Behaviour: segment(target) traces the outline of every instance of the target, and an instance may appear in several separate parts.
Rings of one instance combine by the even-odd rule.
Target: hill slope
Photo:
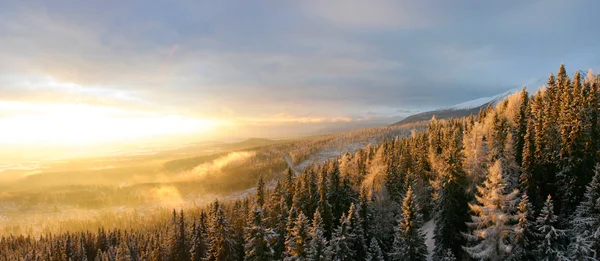
[[[464,117],[479,113],[480,110],[485,108],[489,105],[495,106],[509,96],[517,92],[517,89],[512,89],[503,93],[489,97],[484,97],[468,101],[452,106],[443,108],[436,110],[424,112],[413,115],[391,125],[402,125],[404,124],[430,120],[434,115],[439,119],[444,119]]]

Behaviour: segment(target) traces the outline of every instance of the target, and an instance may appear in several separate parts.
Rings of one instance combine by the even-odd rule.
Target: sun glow
[[[4,112],[0,117],[0,143],[10,143],[14,144],[27,143],[66,144],[84,144],[99,143],[122,140],[126,140],[166,135],[190,133],[204,133],[212,130],[217,126],[218,122],[206,119],[186,117],[178,115],[166,115],[147,112],[129,111],[110,107],[96,106],[87,104],[67,103],[52,104],[46,103],[4,102],[0,101],[0,111]]]

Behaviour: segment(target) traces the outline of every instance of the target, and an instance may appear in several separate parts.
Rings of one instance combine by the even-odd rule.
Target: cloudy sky
[[[1,0],[0,5],[0,122],[2,128],[0,141],[57,139],[57,134],[76,141],[91,138],[80,133],[102,128],[106,137],[143,134],[147,135],[226,128],[255,130],[251,135],[268,135],[281,130],[314,131],[352,123],[389,123],[418,111],[442,107],[528,85],[535,90],[562,61],[570,72],[576,69],[600,71],[599,0],[462,1],[311,0],[297,1],[144,1],[140,0],[96,1],[21,1]]]

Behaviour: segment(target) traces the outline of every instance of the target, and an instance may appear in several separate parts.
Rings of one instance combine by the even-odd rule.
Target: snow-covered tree
[[[330,242],[330,246],[331,260],[336,261],[349,261],[354,259],[355,252],[351,244],[352,238],[356,236],[352,234],[350,220],[343,213],[340,219],[340,224],[334,233]]]
[[[465,239],[461,233],[466,231],[466,223],[468,220],[468,201],[466,195],[467,183],[465,174],[462,168],[462,152],[461,131],[459,126],[455,125],[446,129],[443,134],[443,141],[444,145],[439,158],[431,157],[439,163],[432,164],[432,167],[437,164],[436,170],[439,174],[441,183],[436,200],[436,211],[434,216],[435,222],[434,237],[436,244],[433,255],[434,260],[440,260],[445,256],[447,249],[451,249],[455,256],[461,258],[465,255],[461,246],[464,245]]]
[[[415,197],[411,187],[409,187],[404,197],[402,207],[402,216],[400,220],[398,220],[398,227],[397,227],[392,251],[391,251],[390,256],[392,260],[403,261],[401,260],[412,261],[417,261],[426,260],[427,254],[427,248],[425,244],[424,236],[419,229],[423,223],[420,215],[418,206],[415,203]]]
[[[483,123],[475,122],[470,131],[465,136],[463,139],[465,160],[464,161],[464,168],[469,185],[469,190],[474,195],[476,186],[484,180],[490,164],[488,155],[489,153],[488,145],[485,141],[485,133]]]
[[[169,240],[169,258],[172,260],[186,260],[189,258],[187,248],[185,234],[184,214],[181,210],[179,220],[174,209],[173,211],[173,224],[175,229],[172,231],[171,236]]]
[[[308,260],[315,261],[328,261],[330,255],[328,251],[328,242],[324,234],[324,230],[321,217],[319,211],[315,211],[313,219],[312,226],[310,229],[310,238],[309,247],[307,253]]]
[[[349,221],[351,233],[355,236],[351,238],[351,244],[355,253],[354,258],[358,260],[365,260],[367,253],[367,247],[365,239],[365,234],[363,228],[363,222],[362,218],[359,213],[360,209],[353,203],[352,203],[348,212],[347,218]]]
[[[260,176],[257,184],[256,193],[256,206],[262,209],[263,206],[265,202],[265,184],[262,176]]]
[[[441,257],[438,259],[441,261],[456,261],[457,259],[455,255],[453,253],[451,249],[446,249],[443,253]]]
[[[512,243],[513,246],[507,260],[519,261],[520,260],[535,260],[535,252],[534,243],[536,235],[534,225],[535,220],[533,212],[532,206],[526,193],[523,193],[520,200],[515,218],[517,219],[517,224],[514,225],[514,233]]]
[[[369,248],[368,254],[366,258],[366,261],[385,261],[385,259],[382,251],[379,245],[379,244],[375,238],[372,238],[371,241]]]
[[[309,247],[309,230],[308,221],[305,215],[301,212],[296,219],[292,228],[288,232],[288,236],[286,240],[286,250],[287,256],[284,260],[288,261],[297,260],[307,260],[307,254]]]
[[[468,240],[475,243],[473,246],[467,246],[463,248],[468,254],[475,258],[485,260],[503,260],[509,254],[512,247],[509,240],[514,228],[509,224],[515,219],[511,214],[519,192],[516,190],[508,193],[506,192],[507,184],[506,179],[503,174],[502,164],[502,160],[497,160],[490,168],[486,180],[483,185],[477,187],[478,193],[476,196],[477,204],[469,204],[470,209],[475,215],[471,217],[472,221],[466,224],[472,229],[471,233],[465,234]]]
[[[209,233],[210,245],[206,261],[220,261],[224,260],[229,261],[235,260],[234,249],[234,243],[232,239],[231,230],[230,226],[220,203],[217,200],[212,206],[211,213],[211,217],[209,229]]]
[[[554,207],[552,199],[550,195],[548,195],[547,199],[536,220],[535,226],[538,233],[539,233],[537,249],[537,255],[540,260],[545,261],[566,260],[566,256],[563,248],[561,244],[562,243],[562,239],[565,235],[565,231],[557,228],[558,218],[554,212]]]
[[[249,217],[248,226],[245,231],[245,253],[244,260],[260,261],[265,260],[271,260],[273,256],[273,250],[270,244],[270,237],[271,231],[267,229],[264,225],[263,216],[261,209],[257,206]]]
[[[395,222],[394,215],[394,210],[399,208],[397,203],[389,199],[385,185],[378,191],[374,190],[371,194],[371,202],[369,206],[369,210],[371,218],[368,234],[380,243],[380,247],[386,252],[390,249],[393,242]]]
[[[570,234],[573,239],[569,247],[569,256],[579,256],[587,253],[597,257],[600,255],[600,182],[600,164],[595,169],[594,176],[587,188],[583,200],[578,206],[570,223]]]
[[[190,243],[190,261],[201,261],[205,257],[208,250],[208,245],[206,239],[207,233],[205,223],[205,214],[204,211],[201,215],[199,224],[194,223],[192,227],[192,235]]]
[[[589,233],[585,233],[581,235],[574,235],[571,242],[568,247],[568,257],[570,260],[587,261],[592,261],[597,260],[595,257],[596,253],[593,249],[594,242],[590,240]]]

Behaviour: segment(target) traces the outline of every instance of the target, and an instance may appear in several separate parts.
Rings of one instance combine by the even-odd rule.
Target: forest
[[[252,181],[257,183],[252,195],[234,200],[218,200],[206,205],[159,212],[129,220],[130,227],[102,227],[92,230],[50,232],[39,235],[17,234],[0,237],[0,260],[161,260],[165,261],[270,260],[409,260],[598,260],[600,256],[600,93],[600,75],[577,71],[570,77],[562,64],[556,75],[550,74],[546,84],[531,94],[525,89],[497,105],[483,110],[476,116],[447,120],[430,119],[426,128],[415,128],[409,135],[399,134],[344,155],[297,170],[288,167],[280,176],[252,171]],[[425,223],[433,224],[432,244],[426,244]],[[275,186],[268,186],[265,181],[275,177]]]

